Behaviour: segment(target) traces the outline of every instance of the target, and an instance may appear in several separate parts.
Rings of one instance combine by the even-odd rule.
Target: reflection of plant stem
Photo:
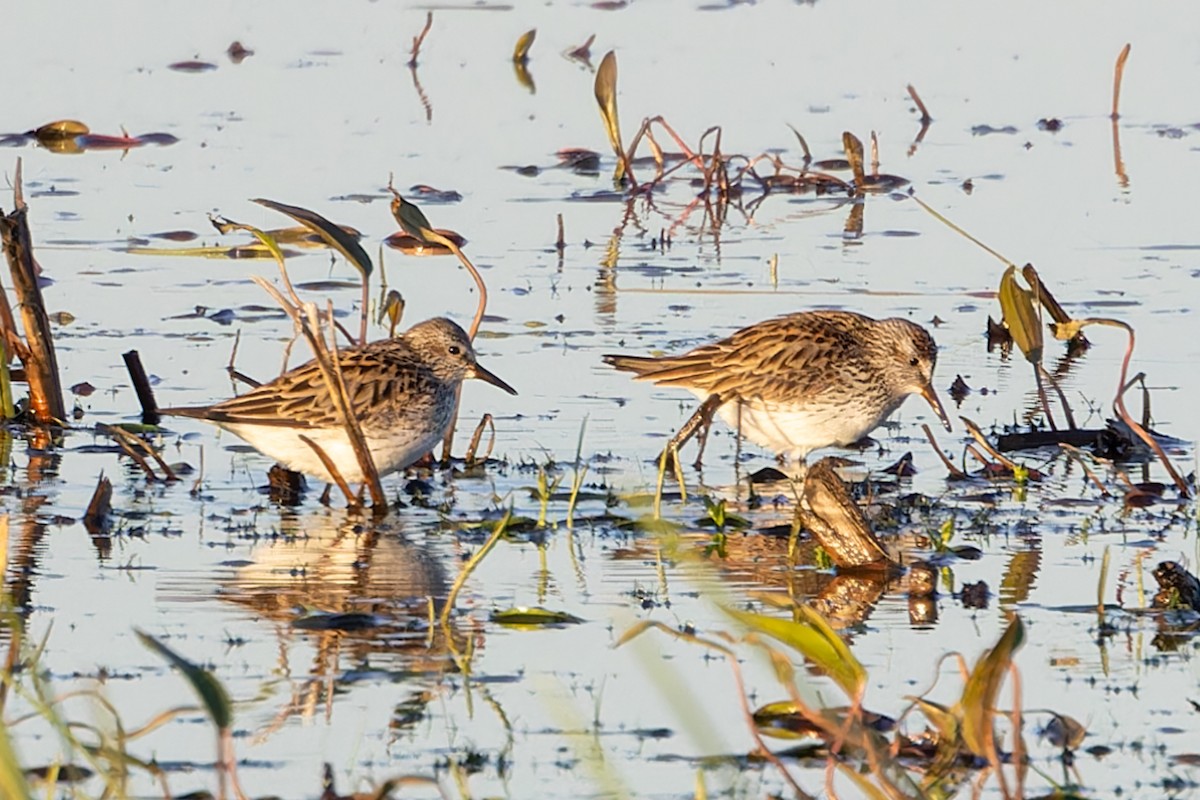
[[[575,511],[579,493],[588,471],[588,465],[582,462],[582,447],[588,419],[586,414],[581,425],[574,465],[574,472],[566,519],[566,527],[572,530]]]
[[[410,66],[410,71],[414,88],[425,111],[426,123],[432,123],[432,105],[419,80],[418,74],[415,66]]]
[[[1128,369],[1135,343],[1135,334],[1133,328],[1123,321],[1109,318],[1088,318],[1079,321],[1080,327],[1090,324],[1104,325],[1124,329],[1128,335],[1128,344],[1123,358],[1117,393],[1114,402],[1115,409],[1122,420],[1157,456],[1171,477],[1183,497],[1191,497],[1191,491],[1186,481],[1177,471],[1161,447],[1146,430],[1131,417],[1125,406],[1123,397],[1126,389]]]
[[[460,571],[458,576],[452,586],[441,612],[439,622],[444,628],[448,626],[449,617],[458,594],[468,578],[505,533],[512,515],[511,507],[494,527],[493,532],[485,542],[467,562]]]
[[[1070,430],[1077,430],[1077,425],[1072,412],[1064,394],[1057,381],[1051,373],[1046,370],[1041,362],[1037,362],[1036,368],[1044,379],[1049,381],[1050,385],[1055,391],[1067,421]]]

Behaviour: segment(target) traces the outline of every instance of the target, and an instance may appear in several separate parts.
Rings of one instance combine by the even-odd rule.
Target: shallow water
[[[141,627],[217,673],[237,702],[237,749],[248,794],[317,797],[321,762],[330,762],[343,792],[407,772],[454,782],[447,763],[484,756],[468,787],[476,795],[676,797],[692,792],[702,756],[746,754],[752,747],[727,664],[701,648],[650,632],[620,649],[611,646],[638,619],[693,626],[704,636],[736,628],[713,601],[746,602],[750,592],[813,591],[824,576],[787,570],[783,542],[760,535],[732,536],[727,560],[659,559],[653,540],[601,520],[603,500],[582,502],[574,531],[565,527],[566,501],[550,503],[554,527],[499,543],[464,589],[450,639],[427,630],[425,597],[443,593],[485,534],[466,527],[509,505],[535,518],[537,464],[572,462],[581,433],[589,480],[621,497],[654,489],[654,454],[694,407],[687,393],[637,384],[600,363],[603,352],[679,351],[779,313],[819,306],[937,324],[939,392],[960,375],[974,390],[956,411],[988,428],[1020,421],[1035,402],[1033,373],[1022,357],[986,352],[984,335],[1003,265],[899,194],[866,197],[860,238],[843,234],[853,204],[811,195],[746,196],[715,225],[684,180],[631,203],[610,195],[612,164],[586,67],[558,55],[596,32],[593,63],[612,47],[620,57],[619,100],[627,140],[643,116],[663,115],[692,148],[708,126],[722,125],[722,150],[801,161],[791,123],[820,158],[841,156],[841,131],[879,135],[882,170],[909,178],[916,195],[1016,263],[1032,262],[1072,315],[1124,318],[1138,331],[1133,370],[1147,372],[1156,428],[1182,441],[1171,453],[1184,473],[1195,470],[1200,342],[1194,335],[1200,270],[1188,196],[1197,176],[1197,72],[1192,5],[1162,2],[1132,14],[1117,4],[826,3],[705,9],[689,3],[634,4],[614,12],[569,3],[489,10],[437,8],[417,73],[429,112],[404,65],[426,11],[382,3],[322,4],[267,5],[21,4],[9,50],[24,77],[9,88],[4,125],[16,133],[59,118],[80,118],[101,134],[169,132],[177,144],[66,155],[28,145],[0,152],[21,159],[48,307],[76,318],[55,330],[64,386],[91,382],[83,417],[50,456],[14,440],[4,500],[11,522],[10,588],[28,593],[27,630],[34,641],[50,632],[42,663],[58,692],[98,685],[130,727],[191,698],[183,682],[131,635]],[[279,508],[257,492],[269,463],[203,423],[171,420],[165,457],[203,468],[201,487],[153,484],[102,445],[91,425],[136,420],[137,404],[119,354],[138,349],[164,406],[210,402],[231,392],[224,370],[239,330],[238,369],[261,378],[277,373],[291,329],[249,277],[276,274],[272,262],[139,254],[136,247],[183,247],[155,234],[190,229],[206,244],[241,242],[209,229],[210,212],[267,229],[290,222],[247,200],[261,196],[309,208],[364,232],[364,246],[407,300],[406,323],[445,313],[465,323],[476,305],[470,278],[450,260],[408,258],[380,246],[396,227],[387,209],[389,173],[401,189],[420,182],[462,193],[461,203],[421,205],[433,224],[461,231],[493,294],[478,348],[482,362],[521,391],[515,398],[480,383],[465,387],[458,451],[484,411],[496,417],[498,463],[475,475],[434,474],[431,508],[408,507],[374,531],[339,507]],[[951,650],[974,660],[1017,612],[1029,628],[1018,662],[1031,758],[1051,779],[1029,778],[1030,795],[1063,778],[1057,750],[1033,734],[1053,710],[1081,720],[1108,756],[1079,755],[1073,778],[1095,795],[1155,796],[1192,786],[1196,714],[1181,701],[1197,686],[1192,634],[1156,615],[1134,613],[1159,560],[1195,563],[1196,505],[1169,500],[1127,512],[1053,452],[1022,455],[1048,479],[1022,493],[1009,482],[952,485],[918,427],[933,414],[911,399],[859,460],[859,477],[912,450],[919,473],[901,486],[940,501],[900,530],[931,534],[954,512],[958,543],[982,548],[979,561],[955,561],[943,576],[954,585],[986,580],[991,603],[980,611],[943,592],[934,624],[912,625],[905,596],[889,593],[846,633],[870,675],[867,706],[896,717],[940,675],[932,699],[953,703],[959,686]],[[663,504],[703,545],[701,493],[744,502],[738,478],[774,461],[751,446],[738,463],[733,434],[718,424],[701,475],[688,471],[689,501]],[[173,792],[213,787],[211,728],[190,714],[131,746],[166,767]],[[1102,329],[1061,381],[1082,425],[1097,426],[1110,414],[1125,338]],[[312,294],[357,318],[356,272],[325,250],[305,250],[287,261],[293,282],[349,281]],[[771,769],[704,762],[710,792],[752,797],[785,790]],[[100,471],[113,478],[118,526],[106,552],[78,524]],[[543,630],[514,630],[489,621],[488,611],[528,604],[569,611],[585,623]],[[1109,111],[1112,63],[1124,42],[1132,42],[1118,128],[1125,181],[1116,173]],[[47,763],[60,753],[56,736],[27,722],[13,730],[23,763]],[[378,627],[344,634],[294,627],[312,612],[366,612]],[[755,704],[783,698],[767,664],[748,650],[742,667]],[[519,34],[536,25],[531,92],[516,80],[508,57]],[[556,150],[584,146],[603,153],[598,177],[557,167]],[[1102,636],[1094,609],[1104,549],[1113,555],[1105,597],[1114,631]],[[781,509],[739,510],[760,529],[790,519],[786,487]],[[918,88],[935,119],[922,141],[905,83]],[[795,767],[810,792],[823,786],[823,761]],[[256,52],[238,65],[223,54],[235,38]],[[473,648],[469,680],[455,668],[453,648]],[[959,424],[939,442],[956,458],[965,439]],[[199,74],[167,68],[193,58],[217,65]],[[560,258],[553,245],[561,213],[568,246]],[[649,511],[621,501],[611,510],[627,518]],[[76,702],[67,715],[94,719],[94,707]],[[837,697],[827,680],[812,678],[813,693]],[[1057,134],[1037,128],[1045,117],[1063,120]],[[1064,358],[1060,345],[1047,343],[1048,366]],[[135,792],[153,797],[155,784],[139,776]],[[391,477],[388,493],[405,496],[405,479]]]

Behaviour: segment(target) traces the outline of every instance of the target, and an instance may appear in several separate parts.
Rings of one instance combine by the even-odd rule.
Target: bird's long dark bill
[[[479,364],[475,364],[473,377],[477,379],[482,380],[500,388],[513,395],[517,395],[517,391],[500,378]]]
[[[951,424],[940,401],[932,384],[930,383],[923,388],[920,393],[922,397],[926,400],[936,413],[947,431],[952,431]]]

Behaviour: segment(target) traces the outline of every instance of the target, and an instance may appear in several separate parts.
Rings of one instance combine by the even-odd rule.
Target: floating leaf
[[[996,699],[1004,677],[1010,666],[1014,655],[1024,642],[1024,628],[1020,617],[1015,617],[996,645],[981,656],[971,673],[959,702],[962,714],[962,738],[968,749],[977,756],[989,758],[994,748],[994,732],[992,724]]]
[[[157,653],[182,673],[200,698],[203,705],[213,722],[221,730],[228,730],[232,723],[232,704],[227,692],[219,680],[210,672],[186,659],[154,637],[140,630],[135,629],[135,633],[145,646]]]
[[[814,724],[803,715],[800,707],[793,700],[769,703],[755,710],[752,715],[754,723],[761,733],[775,738],[788,739],[818,740],[824,743],[825,735],[823,729]]]
[[[418,238],[404,231],[393,233],[383,241],[388,247],[399,250],[407,255],[423,256],[444,255],[453,254],[453,250],[445,245],[430,239]],[[467,240],[460,234],[452,230],[439,228],[432,231],[434,233],[452,242],[460,248],[465,245]]]
[[[296,620],[292,623],[294,628],[302,630],[327,631],[333,630],[340,631],[358,631],[371,629],[379,626],[379,621],[375,615],[357,612],[347,612],[343,613],[328,613],[312,614]]]
[[[506,610],[493,611],[489,619],[493,622],[504,625],[527,627],[531,627],[551,625],[576,624],[584,622],[584,620],[566,612],[552,610],[540,607],[516,607]]]
[[[75,137],[88,134],[90,130],[86,124],[76,120],[58,120],[41,126],[31,132],[42,143],[64,139],[74,139]]]
[[[536,37],[536,28],[526,32],[519,37],[515,46],[512,58],[515,63],[522,64],[526,63],[529,59],[529,51]]]
[[[618,159],[613,182],[620,182],[624,177],[624,149],[621,141],[616,97],[617,63],[614,51],[609,51],[604,57],[597,71],[594,83],[594,91],[610,143]]]
[[[1010,265],[1002,277],[999,292],[999,299],[1004,320],[1014,340],[1030,363],[1040,363],[1043,349],[1043,334],[1041,324],[1031,292],[1017,283],[1015,266]]]
[[[370,276],[373,266],[370,258],[354,236],[349,235],[344,229],[316,213],[300,207],[292,206],[257,197],[253,202],[286,214],[320,235],[323,240],[343,255],[361,272],[365,279]]]
[[[799,619],[793,620],[742,611],[725,606],[726,612],[749,628],[772,637],[802,654],[807,660],[825,672],[852,698],[859,698],[865,687],[867,672],[845,643],[818,612],[806,605],[795,605],[794,610]]]

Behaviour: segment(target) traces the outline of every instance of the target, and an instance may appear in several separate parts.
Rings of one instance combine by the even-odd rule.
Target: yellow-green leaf
[[[838,762],[837,765],[842,775],[850,780],[856,787],[858,791],[855,796],[870,800],[886,800],[890,796],[869,780],[868,774],[861,773],[855,768],[850,766],[843,762]]]
[[[1024,629],[1020,616],[1015,618],[994,647],[984,653],[977,662],[964,688],[960,704],[962,715],[962,737],[967,748],[976,755],[986,758],[990,756],[994,743],[993,717],[996,699],[1004,677],[1010,666],[1014,655],[1024,642]]]
[[[594,91],[610,143],[617,156],[617,165],[613,181],[621,181],[624,176],[624,148],[621,140],[616,95],[617,71],[617,63],[614,51],[609,51],[604,57],[597,71],[594,83]]]
[[[953,710],[942,705],[922,698],[910,696],[906,698],[912,700],[938,732],[940,740],[949,744],[956,742],[959,738],[960,727],[958,719]]]
[[[1014,340],[1029,362],[1037,364],[1041,361],[1043,349],[1043,331],[1031,293],[1017,282],[1015,266],[1010,265],[1002,277],[999,292],[999,299],[1004,320]]]
[[[183,674],[201,700],[203,706],[218,729],[227,731],[232,724],[232,703],[223,685],[213,674],[183,657],[154,637],[140,630],[134,631],[145,646],[157,653]]]
[[[819,613],[805,605],[796,605],[795,611],[799,619],[795,620],[758,614],[725,607],[726,612],[751,629],[772,637],[802,654],[808,661],[825,672],[853,699],[859,699],[865,687],[866,671],[845,643]]]
[[[521,35],[516,43],[513,54],[513,61],[517,63],[525,63],[529,57],[528,53],[536,37],[536,28],[528,31]]]
[[[11,743],[6,726],[0,724],[0,796],[14,800],[29,800],[32,796],[19,761]]]
[[[551,625],[576,624],[583,622],[584,620],[566,612],[552,610],[540,607],[515,607],[510,609],[493,611],[490,617],[490,621],[505,625],[528,627]]]
[[[752,715],[753,722],[761,734],[782,739],[825,740],[825,732],[806,718],[801,709],[794,701],[787,700],[769,703],[756,709]]]
[[[89,127],[80,121],[66,119],[68,120],[59,120],[42,125],[33,131],[34,136],[40,141],[51,141],[63,139],[70,139],[90,133]]]

